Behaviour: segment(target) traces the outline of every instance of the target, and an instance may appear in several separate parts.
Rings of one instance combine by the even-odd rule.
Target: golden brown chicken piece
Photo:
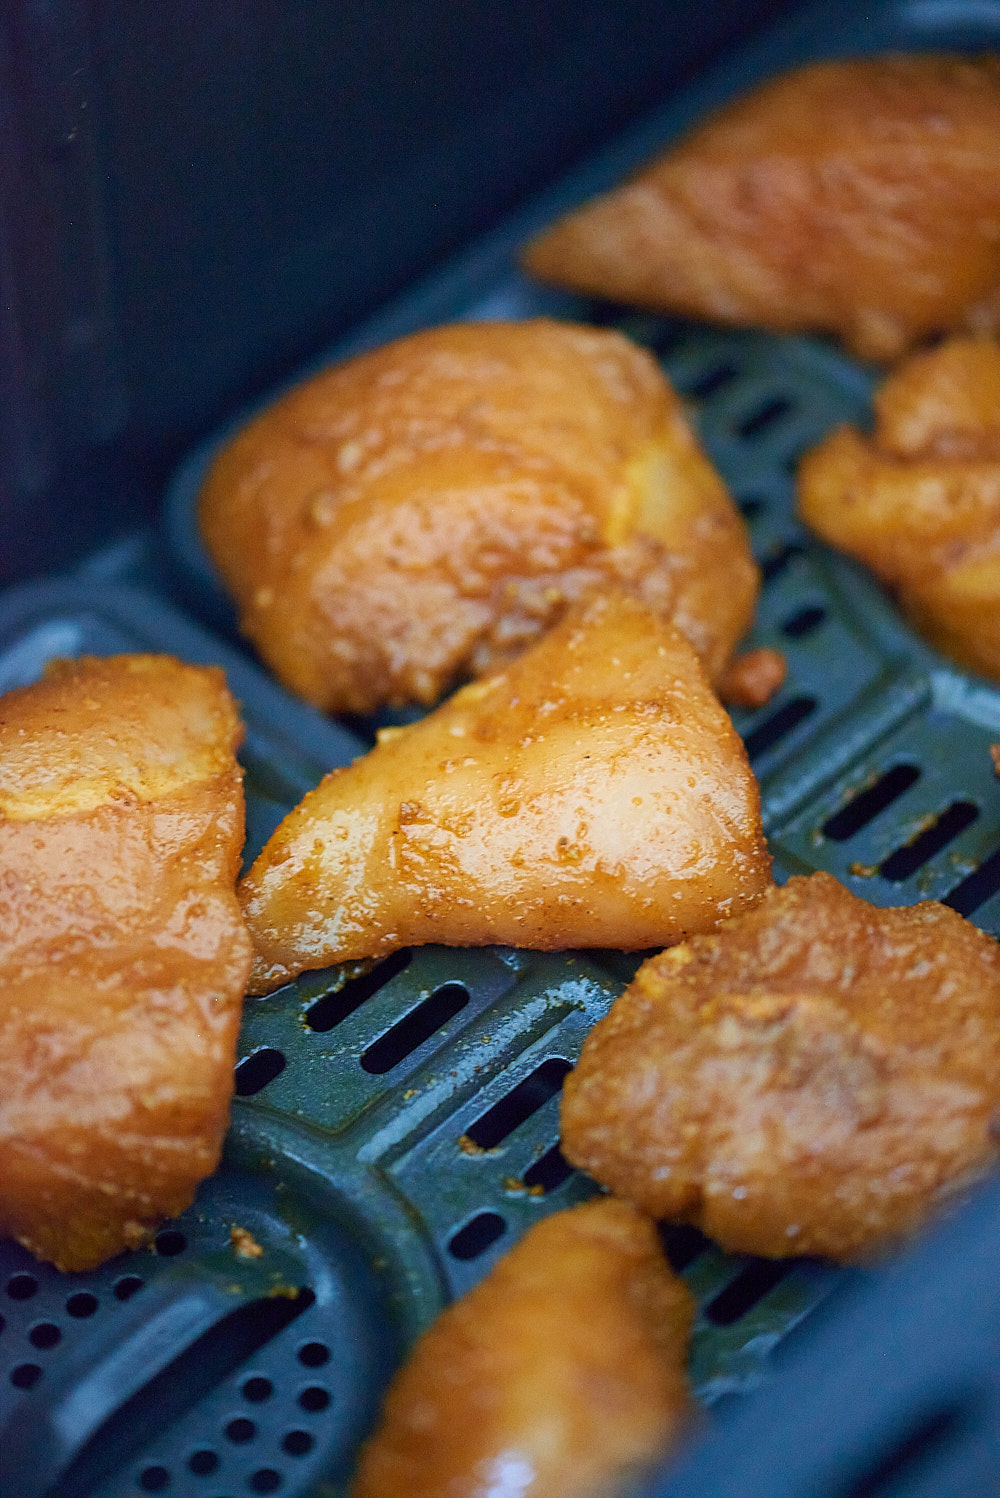
[[[335,770],[280,825],[241,885],[240,896],[257,953],[252,991],[266,991],[304,969],[350,959],[381,956],[405,945],[438,942],[457,945],[503,943],[532,948],[595,946],[640,949],[709,929],[755,901],[772,881],[760,824],[759,793],[740,742],[684,636],[628,595],[604,595],[579,605],[508,669],[465,687],[421,722],[385,734],[374,750],[348,768]]]
[[[914,356],[887,380],[875,398],[876,426],[873,438],[845,425],[826,438],[804,458],[799,471],[799,506],[802,517],[824,540],[870,567],[895,592],[912,622],[933,644],[965,666],[1000,679],[1000,346],[990,339],[963,338]]]
[[[666,1264],[654,1224],[626,1203],[601,1198],[540,1221],[477,1287],[447,1309],[424,1336],[389,1390],[379,1428],[363,1449],[353,1498],[481,1498],[487,1494],[545,1498],[612,1498],[669,1448],[690,1418],[693,1407],[684,1372],[694,1310],[690,1294]]]
[[[57,663],[40,683],[0,697],[0,1193],[0,1230],[63,1269],[82,1270],[147,1239],[159,1220],[188,1206],[198,1182],[216,1167],[227,1122],[236,1038],[251,949],[234,895],[244,830],[241,772],[233,755],[243,731],[221,670],[189,667],[165,656],[138,655]]]
[[[994,328],[1000,320],[1000,59],[925,55],[817,63],[776,78],[719,112],[626,184],[570,214],[532,244],[524,257],[528,269],[546,281],[659,310],[734,324],[835,333],[860,356],[889,361],[935,330]]]
[[[729,1250],[781,1257],[805,1252],[852,1260],[916,1228],[940,1202],[996,1161],[998,1146],[990,1127],[1000,1105],[1000,949],[992,939],[937,902],[880,910],[855,897],[824,872],[773,889],[756,909],[649,960],[584,1045],[578,1066],[566,1079],[562,1107],[562,1147],[568,1160],[653,1215],[692,1222]]]
[[[715,676],[751,620],[759,581],[742,522],[717,474],[697,444],[677,399],[651,357],[616,333],[541,320],[447,326],[419,333],[349,361],[310,380],[251,422],[217,457],[202,491],[200,517],[205,543],[239,604],[242,626],[281,681],[321,709],[369,713],[388,703],[432,702],[458,680],[504,663],[560,617],[568,602],[610,582],[631,587],[681,627]]]

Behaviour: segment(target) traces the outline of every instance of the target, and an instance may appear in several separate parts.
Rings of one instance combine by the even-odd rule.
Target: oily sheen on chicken
[[[566,1079],[562,1105],[562,1147],[568,1160],[652,1215],[694,1223],[730,1251],[774,1256],[821,1254],[837,1259],[865,1258],[915,1230],[948,1198],[996,1163],[999,1146],[995,1127],[1000,1099],[1000,949],[994,940],[937,901],[886,910],[869,905],[822,872],[774,889],[751,911],[649,960],[585,1042],[578,1066]]]
[[[759,794],[742,745],[690,645],[681,633],[629,595],[613,594],[583,602],[512,665],[465,687],[419,723],[389,732],[369,755],[328,775],[280,825],[240,886],[240,897],[257,952],[252,984],[265,992],[303,970],[349,959],[380,957],[402,946],[434,942],[457,945],[500,943],[550,949],[592,945],[639,949],[715,928],[722,920],[754,903],[772,882],[761,828]]]
[[[139,655],[58,663],[40,683],[0,696],[0,1196],[0,1230],[65,1270],[83,1270],[147,1239],[161,1219],[188,1207],[198,1183],[218,1163],[232,1093],[236,1038],[251,949],[234,894],[245,826],[241,774],[234,756],[243,729],[221,671],[185,666],[170,657]]]
[[[689,1422],[693,1406],[685,1372],[694,1308],[690,1293],[666,1264],[654,1223],[625,1203],[602,1198],[539,1221],[475,1288],[447,1309],[422,1338],[389,1390],[378,1427],[362,1451],[352,1498],[481,1498],[485,1494],[516,1494],[528,1498],[615,1498],[672,1445]]]
[[[683,630],[715,678],[751,621],[759,580],[741,519],[717,473],[699,447],[676,396],[651,356],[616,332],[539,319],[525,322],[457,324],[416,333],[316,375],[251,421],[216,457],[201,493],[200,522],[206,545],[239,608],[242,626],[280,681],[315,705],[332,712],[373,713],[387,704],[431,703],[456,682],[503,664],[555,623],[572,601],[609,584],[630,588]]]
[[[799,507],[803,520],[825,540],[870,568],[895,594],[911,622],[934,645],[966,667],[1000,680],[1000,344],[986,337],[954,339],[908,360],[890,376],[875,397],[876,427],[871,437],[850,426],[840,427],[804,456],[799,473]]]
[[[570,214],[536,239],[524,256],[529,270],[547,281],[620,301],[726,324],[833,333],[859,356],[889,361],[934,332],[996,328],[1000,319],[1000,59],[927,54],[819,62],[776,77],[719,111],[626,183]]]

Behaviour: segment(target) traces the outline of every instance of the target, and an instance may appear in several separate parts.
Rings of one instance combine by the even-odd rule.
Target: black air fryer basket
[[[124,1255],[91,1274],[60,1274],[9,1242],[0,1247],[0,1498],[134,1498],[159,1491],[174,1498],[342,1494],[393,1367],[447,1301],[474,1284],[534,1220],[586,1198],[595,1188],[565,1163],[557,1143],[558,1092],[587,1032],[629,980],[637,959],[609,951],[562,955],[428,947],[304,976],[268,998],[247,1001],[226,1160],[182,1218],[164,1225],[150,1250]],[[745,517],[766,582],[751,643],[777,647],[788,659],[788,682],[762,710],[734,715],[762,788],[764,819],[779,878],[821,867],[877,905],[937,898],[1000,936],[1000,795],[988,748],[1000,738],[1000,691],[948,664],[915,638],[867,576],[813,542],[792,516],[797,457],[839,421],[868,421],[875,374],[820,340],[712,330],[553,293],[528,283],[515,268],[516,247],[557,212],[609,185],[702,113],[770,73],[813,57],[891,49],[1000,48],[1000,2],[927,0],[871,7],[846,3],[791,12],[539,200],[326,351],[311,367],[440,320],[549,314],[616,326],[653,350],[686,400]],[[666,1231],[667,1252],[698,1300],[691,1376],[709,1415],[698,1442],[653,1485],[658,1495],[860,1498],[1000,1492],[996,1385],[1000,1196],[993,1187],[898,1263],[878,1271],[842,1271],[815,1260],[776,1262],[725,1255],[690,1228]],[[232,614],[198,541],[193,509],[210,453],[245,410],[187,456],[169,486],[160,531],[141,530],[92,550],[73,571],[0,594],[0,690],[32,681],[54,656],[153,649],[223,666],[247,720],[248,862],[284,814],[325,771],[362,753],[374,731],[343,728],[286,696],[235,638]],[[234,1252],[233,1228],[247,1230],[265,1252],[247,1259]]]

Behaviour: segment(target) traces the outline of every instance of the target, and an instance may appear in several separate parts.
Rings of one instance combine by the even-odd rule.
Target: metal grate
[[[471,1286],[535,1219],[587,1196],[592,1189],[558,1151],[558,1091],[587,1031],[617,995],[638,960],[611,953],[570,956],[422,948],[380,962],[307,975],[266,999],[247,1002],[229,1158],[249,1179],[266,1159],[293,1217],[316,1190],[379,1271],[390,1344],[402,1346],[452,1296]],[[791,514],[796,454],[834,421],[864,413],[869,382],[838,355],[800,340],[715,332],[629,317],[626,331],[665,351],[666,369],[688,397],[710,451],[741,500],[766,580],[753,642],[782,649],[790,670],[780,696],[756,713],[735,715],[762,785],[765,816],[779,871],[824,867],[878,903],[905,903],[931,894],[951,900],[993,930],[1000,929],[1000,810],[988,745],[1000,731],[1000,697],[968,682],[910,639],[870,583],[812,543]],[[79,1491],[143,1493],[306,1492],[317,1471],[347,1472],[360,1432],[342,1388],[337,1398],[295,1358],[296,1324],[281,1330],[169,1419],[117,1459],[118,1487],[96,1485]],[[691,1364],[696,1388],[706,1403],[752,1387],[763,1378],[774,1343],[826,1294],[842,1272],[808,1260],[775,1265],[728,1257],[704,1240],[687,1244],[683,1271],[700,1306]],[[15,630],[5,657],[40,664],[49,638],[82,650],[149,647],[176,649],[172,618],[144,609],[142,634],[103,596],[48,611],[43,634]],[[243,680],[236,689],[258,724],[246,763],[251,839],[257,845],[324,762],[291,778],[280,744],[285,701],[273,690],[254,716],[255,689]],[[95,1324],[43,1308],[27,1322],[14,1289],[19,1331],[0,1334],[4,1407],[35,1389]],[[148,1257],[139,1254],[81,1280],[74,1294],[107,1302],[107,1284],[143,1279]],[[374,1408],[393,1353],[355,1374],[352,1408]],[[209,1250],[188,1223],[202,1220],[211,1182],[174,1233],[186,1235],[181,1257],[198,1264]],[[309,1328],[310,1345],[339,1348],[334,1366],[343,1373],[343,1337]],[[0,1271],[28,1275],[23,1254],[0,1248]],[[373,1293],[355,1278],[341,1293],[371,1308]],[[326,746],[328,762],[353,756],[356,738]],[[102,1440],[113,1453],[122,1425],[111,1419]]]
[[[469,1288],[538,1217],[584,1198],[592,1189],[558,1152],[558,1089],[587,1032],[628,980],[638,959],[608,952],[566,956],[425,948],[379,962],[309,975],[246,1007],[226,1168],[204,1186],[193,1209],[161,1231],[154,1252],[126,1255],[91,1275],[61,1276],[10,1244],[0,1244],[0,1421],[13,1418],[5,1433],[38,1432],[16,1480],[18,1498],[52,1490],[44,1474],[62,1470],[61,1496],[215,1498],[242,1493],[340,1492],[394,1362],[449,1297]],[[952,669],[912,637],[871,581],[812,542],[793,516],[794,471],[801,453],[836,423],[867,418],[873,377],[819,341],[704,329],[544,292],[512,273],[505,241],[359,334],[355,346],[449,317],[561,315],[617,326],[655,352],[686,400],[747,521],[765,581],[752,643],[781,649],[790,667],[782,693],[758,712],[734,714],[762,785],[764,817],[779,876],[822,867],[877,904],[900,904],[934,895],[1000,935],[1000,799],[988,748],[1000,735],[1000,694]],[[52,655],[154,648],[224,665],[247,718],[248,857],[253,855],[289,806],[331,765],[350,761],[372,725],[336,728],[285,696],[235,652],[153,598],[133,596],[105,570],[104,581],[39,588],[0,601],[0,688],[33,679]],[[692,1358],[693,1385],[707,1404],[760,1384],[775,1346],[826,1294],[843,1273],[808,1259],[778,1265],[727,1256],[691,1229],[668,1228],[664,1246],[699,1303]],[[281,1325],[251,1313],[252,1337],[222,1300],[195,1379],[189,1373],[191,1340],[178,1336],[168,1349],[166,1386],[136,1368],[135,1404],[110,1404],[91,1444],[71,1431],[53,1448],[59,1393],[98,1377],[111,1345],[137,1346],[149,1307],[225,1278],[242,1307],[259,1305],[262,1275],[276,1264],[304,1298]],[[168,499],[171,545],[208,618],[230,618],[197,545],[193,504],[210,449],[189,458]],[[234,1255],[230,1229],[244,1226],[265,1251],[255,1268]],[[913,40],[902,24],[879,44],[904,46]],[[850,1491],[883,1491],[877,1472]]]

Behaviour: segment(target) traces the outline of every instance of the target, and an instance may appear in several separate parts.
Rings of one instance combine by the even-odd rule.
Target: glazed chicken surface
[[[992,56],[887,56],[812,64],[772,79],[711,117],[625,184],[569,214],[528,247],[526,268],[546,281],[630,303],[726,324],[831,332],[861,357],[890,361],[933,332],[995,328],[1000,317],[1000,60]]]
[[[243,730],[221,670],[190,667],[166,656],[138,655],[55,663],[41,682],[0,697],[0,1205],[0,1230],[64,1270],[84,1270],[147,1240],[160,1220],[189,1206],[198,1182],[216,1167],[228,1118],[236,1038],[251,949],[234,894],[245,827],[241,775],[234,754]]]
[[[448,1308],[425,1334],[390,1389],[378,1428],[362,1452],[353,1498],[479,1498],[488,1493],[543,1498],[612,1498],[677,1440],[693,1410],[685,1370],[693,1312],[691,1295],[666,1264],[654,1224],[624,1202],[599,1199],[539,1221],[472,1291]]]
[[[871,568],[896,595],[912,623],[930,642],[964,666],[1000,679],[1000,344],[986,337],[954,339],[930,351],[915,355],[890,376],[875,397],[876,423],[872,437],[846,425],[828,436],[802,460],[799,476],[799,509],[803,518],[825,541]]]
[[[825,873],[818,873],[773,890],[751,911],[649,960],[585,1042],[578,1066],[566,1079],[562,1105],[562,1146],[566,1159],[651,1215],[694,1223],[728,1250],[778,1257],[812,1253],[845,1260],[869,1256],[917,1228],[942,1201],[997,1161],[995,1125],[1000,1094],[1000,951],[995,941],[937,902],[880,910],[855,897]]]
[[[431,703],[456,682],[505,663],[556,621],[571,601],[610,583],[634,590],[684,631],[715,677],[751,621],[759,581],[741,518],[693,435],[678,401],[652,357],[615,332],[538,319],[528,322],[459,324],[424,331],[357,357],[312,378],[249,423],[217,456],[201,492],[200,522],[206,545],[239,608],[243,628],[282,683],[321,709],[371,714],[386,704]]]
[[[265,992],[306,968],[383,955],[410,944],[506,944],[553,949],[587,945],[640,949],[706,930],[757,900],[772,880],[760,822],[759,793],[743,748],[691,648],[680,632],[628,595],[614,594],[583,602],[510,667],[465,687],[419,723],[387,732],[369,755],[328,775],[281,824],[240,886],[240,897],[257,952],[251,986]]]

